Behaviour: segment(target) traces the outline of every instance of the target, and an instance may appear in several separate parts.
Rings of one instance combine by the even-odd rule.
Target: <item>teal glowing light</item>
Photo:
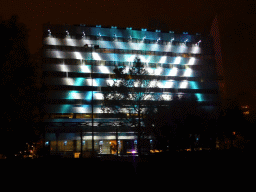
[[[114,43],[114,47],[112,48],[116,47],[118,49],[124,49],[127,47],[125,45],[127,44],[123,42],[119,42],[115,41],[112,43]],[[112,45],[113,47],[113,44]]]
[[[61,113],[69,113],[70,105],[66,104],[64,105],[59,106],[61,107],[61,111],[60,109]]]
[[[174,83],[173,80],[165,80],[163,84],[164,84],[163,88],[173,88]]]
[[[198,89],[198,84],[194,81],[190,81],[191,88],[194,89]]]
[[[87,92],[85,96],[85,100],[90,101],[91,101],[92,97],[92,91],[88,91],[90,92]]]
[[[194,89],[199,89],[197,82],[193,81],[190,81],[191,88]],[[196,95],[198,101],[200,102],[204,100],[203,97],[204,96],[200,93],[196,93],[195,95]]]
[[[129,62],[134,62],[134,58],[135,60],[136,55],[134,55],[126,54],[125,56],[124,54],[124,59]]]
[[[199,93],[194,94],[196,95],[197,99],[199,102],[203,101],[203,95]]]
[[[85,79],[83,78],[76,78],[75,81],[74,86],[82,86],[84,82]]]
[[[97,78],[92,80],[95,80],[93,82],[93,86],[98,86],[102,84],[102,78]]]

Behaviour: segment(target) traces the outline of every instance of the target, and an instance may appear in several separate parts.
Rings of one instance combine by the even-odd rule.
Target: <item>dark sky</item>
[[[59,0],[1,0],[0,5],[0,15],[4,20],[9,18],[14,14],[19,15],[19,21],[26,24],[29,30],[29,47],[31,53],[35,53],[41,45],[42,39],[42,24],[47,22],[63,24],[65,23],[72,24],[81,24],[111,26],[156,29],[160,29],[163,31],[167,31],[171,30],[180,33],[186,31],[193,34],[197,32],[208,35],[213,19],[217,14],[220,26],[221,42],[223,58],[223,66],[226,79],[226,84],[228,97],[236,97],[238,93],[242,91],[246,92],[249,97],[250,102],[255,103],[256,94],[255,87],[256,82],[255,67],[255,30],[254,30],[256,18],[256,12],[255,1],[251,0],[154,0],[75,0],[77,1]]]

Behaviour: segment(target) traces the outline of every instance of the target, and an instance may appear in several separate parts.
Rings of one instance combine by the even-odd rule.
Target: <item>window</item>
[[[52,119],[64,119],[73,118],[73,113],[69,113],[71,114],[52,114],[50,115]]]
[[[89,114],[76,114],[76,118],[78,119],[91,118],[91,115]]]

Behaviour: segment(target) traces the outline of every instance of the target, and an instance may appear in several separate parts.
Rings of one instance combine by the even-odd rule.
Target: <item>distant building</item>
[[[173,32],[149,31],[145,29],[134,29],[130,28],[120,29],[116,27],[109,27],[78,25],[56,25],[46,24],[43,28],[43,69],[45,96],[44,100],[45,112],[45,144],[52,154],[68,155],[78,157],[82,147],[83,156],[89,154],[93,150],[92,143],[94,143],[94,151],[98,154],[116,154],[115,147],[118,143],[119,152],[124,154],[137,153],[137,134],[132,126],[119,127],[116,133],[117,127],[112,124],[117,121],[114,116],[103,114],[101,110],[102,91],[111,81],[111,75],[115,66],[132,66],[136,57],[140,59],[150,74],[160,79],[158,91],[164,96],[165,100],[170,100],[176,95],[181,96],[185,95],[189,96],[194,95],[199,102],[201,107],[207,110],[214,110],[219,100],[219,88],[216,67],[216,63],[212,40],[210,36],[205,37],[198,34],[192,35],[187,33],[177,34]],[[153,142],[153,138],[148,138],[149,145]],[[93,99],[93,116],[92,113],[92,97]]]

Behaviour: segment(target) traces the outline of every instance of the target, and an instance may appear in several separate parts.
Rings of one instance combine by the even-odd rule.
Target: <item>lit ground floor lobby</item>
[[[92,151],[93,151],[92,146],[94,142],[94,152],[99,155],[110,154],[128,155],[132,154],[136,155],[138,151],[137,146],[137,137],[135,133],[131,132],[122,132],[118,133],[114,132],[95,132],[92,140],[92,132],[83,132],[82,135],[79,133],[46,133],[45,138],[45,146],[48,150],[50,154],[55,155],[68,156],[78,158],[82,152],[83,157],[90,156]],[[153,149],[153,140],[148,138],[143,140],[143,150],[148,152]]]

